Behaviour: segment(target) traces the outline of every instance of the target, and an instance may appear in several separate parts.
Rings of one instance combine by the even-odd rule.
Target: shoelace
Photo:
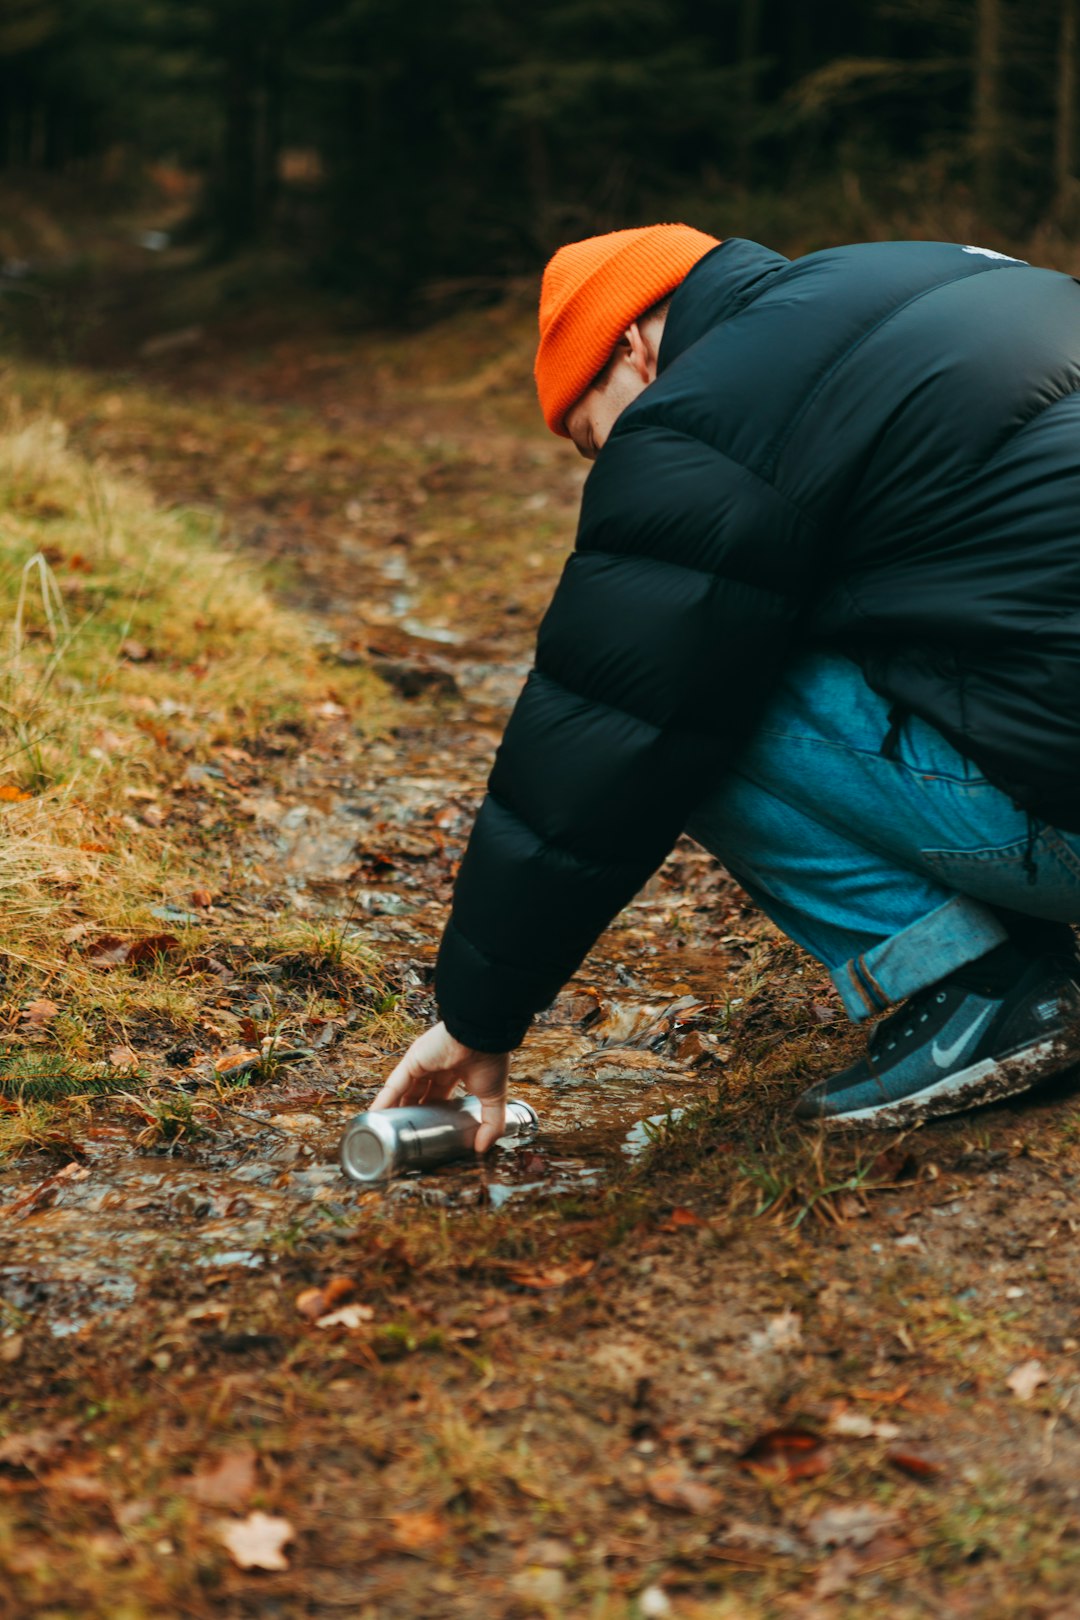
[[[872,1065],[881,1061],[883,1052],[894,1051],[899,1043],[915,1036],[919,1025],[924,1024],[930,1019],[930,1006],[944,1004],[947,999],[947,991],[931,988],[913,997],[906,1005],[880,1024],[873,1033],[867,1050],[867,1060]],[[905,1026],[901,1031],[897,1032],[900,1025]]]

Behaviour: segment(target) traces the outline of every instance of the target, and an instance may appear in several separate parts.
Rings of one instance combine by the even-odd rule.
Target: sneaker
[[[872,1031],[866,1056],[846,1070],[806,1090],[794,1109],[798,1120],[840,1126],[905,1127],[936,1116],[1021,1093],[1046,1077],[1080,1062],[1080,964],[1072,953],[1026,957],[1007,944],[915,995]],[[1003,983],[1002,966],[1008,967],[1009,984]]]

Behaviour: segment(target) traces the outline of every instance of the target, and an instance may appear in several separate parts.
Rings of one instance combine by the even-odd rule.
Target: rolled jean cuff
[[[1006,929],[989,908],[964,896],[955,897],[898,933],[831,971],[832,977],[850,1017],[858,1023],[945,977],[957,968],[985,954],[1008,938]]]

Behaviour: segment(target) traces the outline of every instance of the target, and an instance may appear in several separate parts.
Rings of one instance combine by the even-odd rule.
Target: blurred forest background
[[[576,234],[659,218],[685,218],[723,235],[752,234],[781,247],[807,249],[841,237],[896,234],[1025,239],[1041,229],[1066,237],[1077,222],[1077,0],[609,0],[407,0],[0,0],[0,183],[74,186],[85,206],[121,207],[150,181],[183,219],[184,237],[220,259],[271,248],[326,285],[362,291],[379,314],[406,307],[418,286],[436,284],[481,293],[513,275],[532,273],[554,245]]]

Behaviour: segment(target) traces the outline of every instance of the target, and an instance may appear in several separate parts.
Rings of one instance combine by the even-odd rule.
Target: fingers
[[[430,1077],[415,1041],[388,1077],[371,1106],[372,1111],[403,1105],[416,1099],[412,1093],[426,1090],[426,1083]]]
[[[499,1097],[481,1100],[481,1123],[476,1136],[474,1146],[477,1153],[482,1154],[495,1144],[504,1133],[506,1121],[506,1099],[504,1094]]]

